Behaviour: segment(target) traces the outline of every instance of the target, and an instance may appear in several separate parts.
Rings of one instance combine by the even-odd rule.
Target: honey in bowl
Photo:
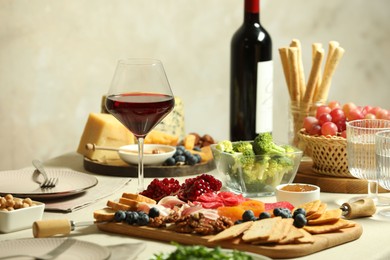
[[[285,185],[285,186],[281,188],[281,190],[293,192],[308,192],[316,190],[316,188],[310,185],[304,184],[292,184],[290,185]]]

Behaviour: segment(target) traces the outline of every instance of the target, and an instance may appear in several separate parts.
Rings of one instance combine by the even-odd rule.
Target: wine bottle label
[[[272,132],[273,124],[273,61],[268,61],[258,62],[257,75],[257,85],[256,118],[256,133]]]

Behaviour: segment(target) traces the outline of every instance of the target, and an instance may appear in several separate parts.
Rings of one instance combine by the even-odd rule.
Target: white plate
[[[34,256],[39,256],[49,252],[58,246],[63,243],[66,238],[32,238],[28,239],[24,239],[8,240],[0,242],[0,257],[4,258],[9,257],[13,255],[22,255],[24,254]],[[75,240],[77,241],[56,258],[58,260],[62,259],[66,260],[70,259],[75,260],[79,259],[82,260],[87,260],[89,259],[94,260],[107,259],[110,255],[110,251],[106,248],[96,244],[79,240]],[[24,257],[18,258],[11,258],[14,259],[29,259]]]
[[[59,198],[80,193],[96,185],[99,181],[94,176],[69,169],[59,168],[47,168],[46,170],[48,177],[57,177],[59,180],[56,187],[48,189],[41,189],[39,184],[43,182],[43,176],[35,171],[34,168],[26,168],[20,170],[4,171],[0,172],[0,195],[11,194],[17,197],[29,197],[33,199]]]

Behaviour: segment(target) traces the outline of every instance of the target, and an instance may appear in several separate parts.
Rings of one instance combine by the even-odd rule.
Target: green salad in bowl
[[[242,141],[232,142],[227,140],[221,141],[211,146],[217,170],[225,177],[224,186],[234,192],[241,193],[245,196],[251,197],[266,196],[273,196],[277,185],[291,183],[295,177],[302,157],[302,151],[290,145],[281,145],[274,143],[271,133],[264,133],[259,135],[252,141]]]

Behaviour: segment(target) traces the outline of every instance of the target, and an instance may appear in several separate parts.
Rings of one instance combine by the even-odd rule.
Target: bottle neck
[[[259,24],[260,3],[260,0],[244,0],[245,4],[244,5],[244,22],[258,22]]]

